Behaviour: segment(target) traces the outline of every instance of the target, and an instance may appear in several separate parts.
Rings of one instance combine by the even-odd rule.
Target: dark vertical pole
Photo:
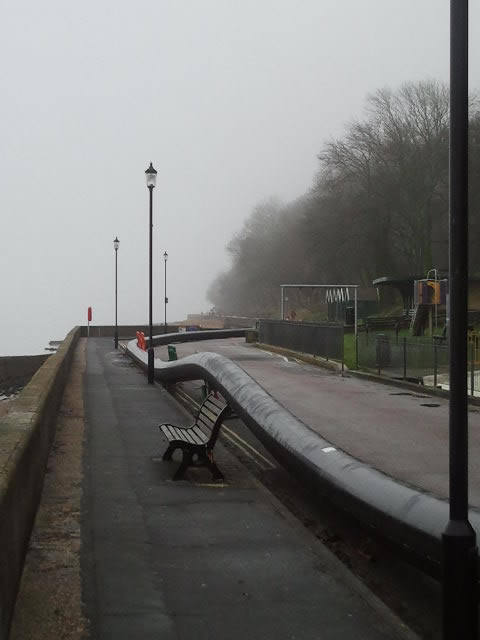
[[[403,339],[403,379],[406,380],[407,376],[407,340],[405,336]]]
[[[343,376],[344,368],[344,359],[345,361],[344,354],[344,341],[345,339],[344,328],[341,336],[342,340],[341,347],[342,357],[341,366],[342,374]],[[338,345],[338,340],[337,343]]]
[[[167,261],[165,258],[164,263],[165,263],[164,278],[164,292],[165,296],[164,301],[164,326],[165,324],[164,332],[166,335],[167,331]]]
[[[154,380],[154,361],[153,338],[152,315],[152,242],[153,220],[153,186],[149,186],[149,263],[149,337],[148,360],[148,383],[153,384]]]
[[[376,338],[376,349],[377,367],[377,371],[378,375],[381,375],[381,343],[379,339],[379,335],[377,335]]]
[[[470,393],[473,398],[474,394],[474,376],[475,368],[474,370],[475,350],[474,343],[472,342],[470,346]]]
[[[115,335],[114,339],[115,349],[119,348],[118,347],[118,327],[117,306],[117,281],[118,283],[117,276],[117,262],[118,250],[119,249],[115,248]]]
[[[468,241],[468,0],[450,0],[450,157],[449,249],[450,259],[449,270],[450,292],[449,361],[450,369],[449,435],[450,447],[450,518],[442,538],[443,546],[443,639],[448,640],[474,640],[477,636],[477,586],[476,566],[477,554],[475,533],[468,520],[468,424],[467,401],[467,347]]]
[[[436,390],[437,387],[438,367],[438,348],[436,343],[434,343],[434,374],[433,385]]]

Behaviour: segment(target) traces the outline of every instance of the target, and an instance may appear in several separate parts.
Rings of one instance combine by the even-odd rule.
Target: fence
[[[343,362],[344,356],[344,326],[339,324],[326,324],[304,323],[275,320],[260,320],[258,324],[259,342],[269,345],[283,347],[294,351],[336,360]]]
[[[423,337],[417,339],[385,334],[370,335],[364,334],[358,336],[357,345],[357,357],[358,367],[376,370],[377,373],[388,377],[422,383],[427,386],[438,387],[449,390],[449,355],[447,342],[441,342]],[[468,346],[468,366],[467,379],[468,391],[470,395],[480,395],[480,346],[475,342],[470,342]]]

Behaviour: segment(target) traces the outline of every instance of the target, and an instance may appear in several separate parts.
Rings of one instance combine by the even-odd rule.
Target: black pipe
[[[245,328],[241,328],[237,329],[217,329],[194,331],[171,333],[166,336],[162,334],[153,337],[152,347],[166,345],[172,343],[180,343],[194,341],[198,341],[214,339],[224,339],[236,337],[245,337],[246,333],[249,329]]]

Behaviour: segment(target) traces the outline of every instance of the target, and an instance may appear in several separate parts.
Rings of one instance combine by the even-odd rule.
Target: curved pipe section
[[[241,329],[217,329],[201,331],[194,331],[162,334],[152,337],[152,343],[153,347],[175,343],[181,343],[185,342],[206,340],[213,339],[223,339],[237,337],[245,337],[247,329],[243,328]],[[146,336],[147,349],[149,345],[149,338]]]
[[[448,502],[397,481],[383,473],[337,449],[293,415],[269,394],[252,378],[232,361],[216,353],[205,352],[188,356],[172,362],[155,359],[155,378],[166,383],[203,379],[219,391],[253,432],[275,455],[279,460],[308,482],[310,486],[370,527],[377,529],[386,537],[432,568],[441,561],[441,537],[448,520]],[[136,347],[136,340],[128,343],[128,352],[142,367],[147,368],[147,354]],[[480,510],[470,509],[470,522],[480,536]]]

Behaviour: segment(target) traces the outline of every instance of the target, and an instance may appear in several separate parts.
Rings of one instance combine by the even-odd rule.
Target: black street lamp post
[[[163,255],[164,259],[164,333],[167,334],[167,305],[168,301],[167,292],[167,267],[168,253],[165,251]]]
[[[148,383],[153,385],[154,379],[154,358],[153,339],[152,316],[152,248],[153,212],[153,191],[156,181],[157,172],[153,167],[151,162],[150,165],[145,172],[147,186],[149,190],[149,345],[147,355],[148,353]]]
[[[117,236],[113,241],[115,253],[115,328],[114,341],[115,349],[118,349],[118,327],[117,304],[117,298],[118,300],[117,291],[117,285],[118,281],[117,276],[117,263],[118,251],[120,243]]]
[[[450,493],[449,521],[442,537],[443,550],[443,640],[473,640],[477,638],[477,559],[476,536],[468,518],[468,415],[467,392],[468,264],[468,0],[451,0],[450,9],[450,144],[449,285],[450,302],[449,327],[450,396],[449,409],[449,447]]]

